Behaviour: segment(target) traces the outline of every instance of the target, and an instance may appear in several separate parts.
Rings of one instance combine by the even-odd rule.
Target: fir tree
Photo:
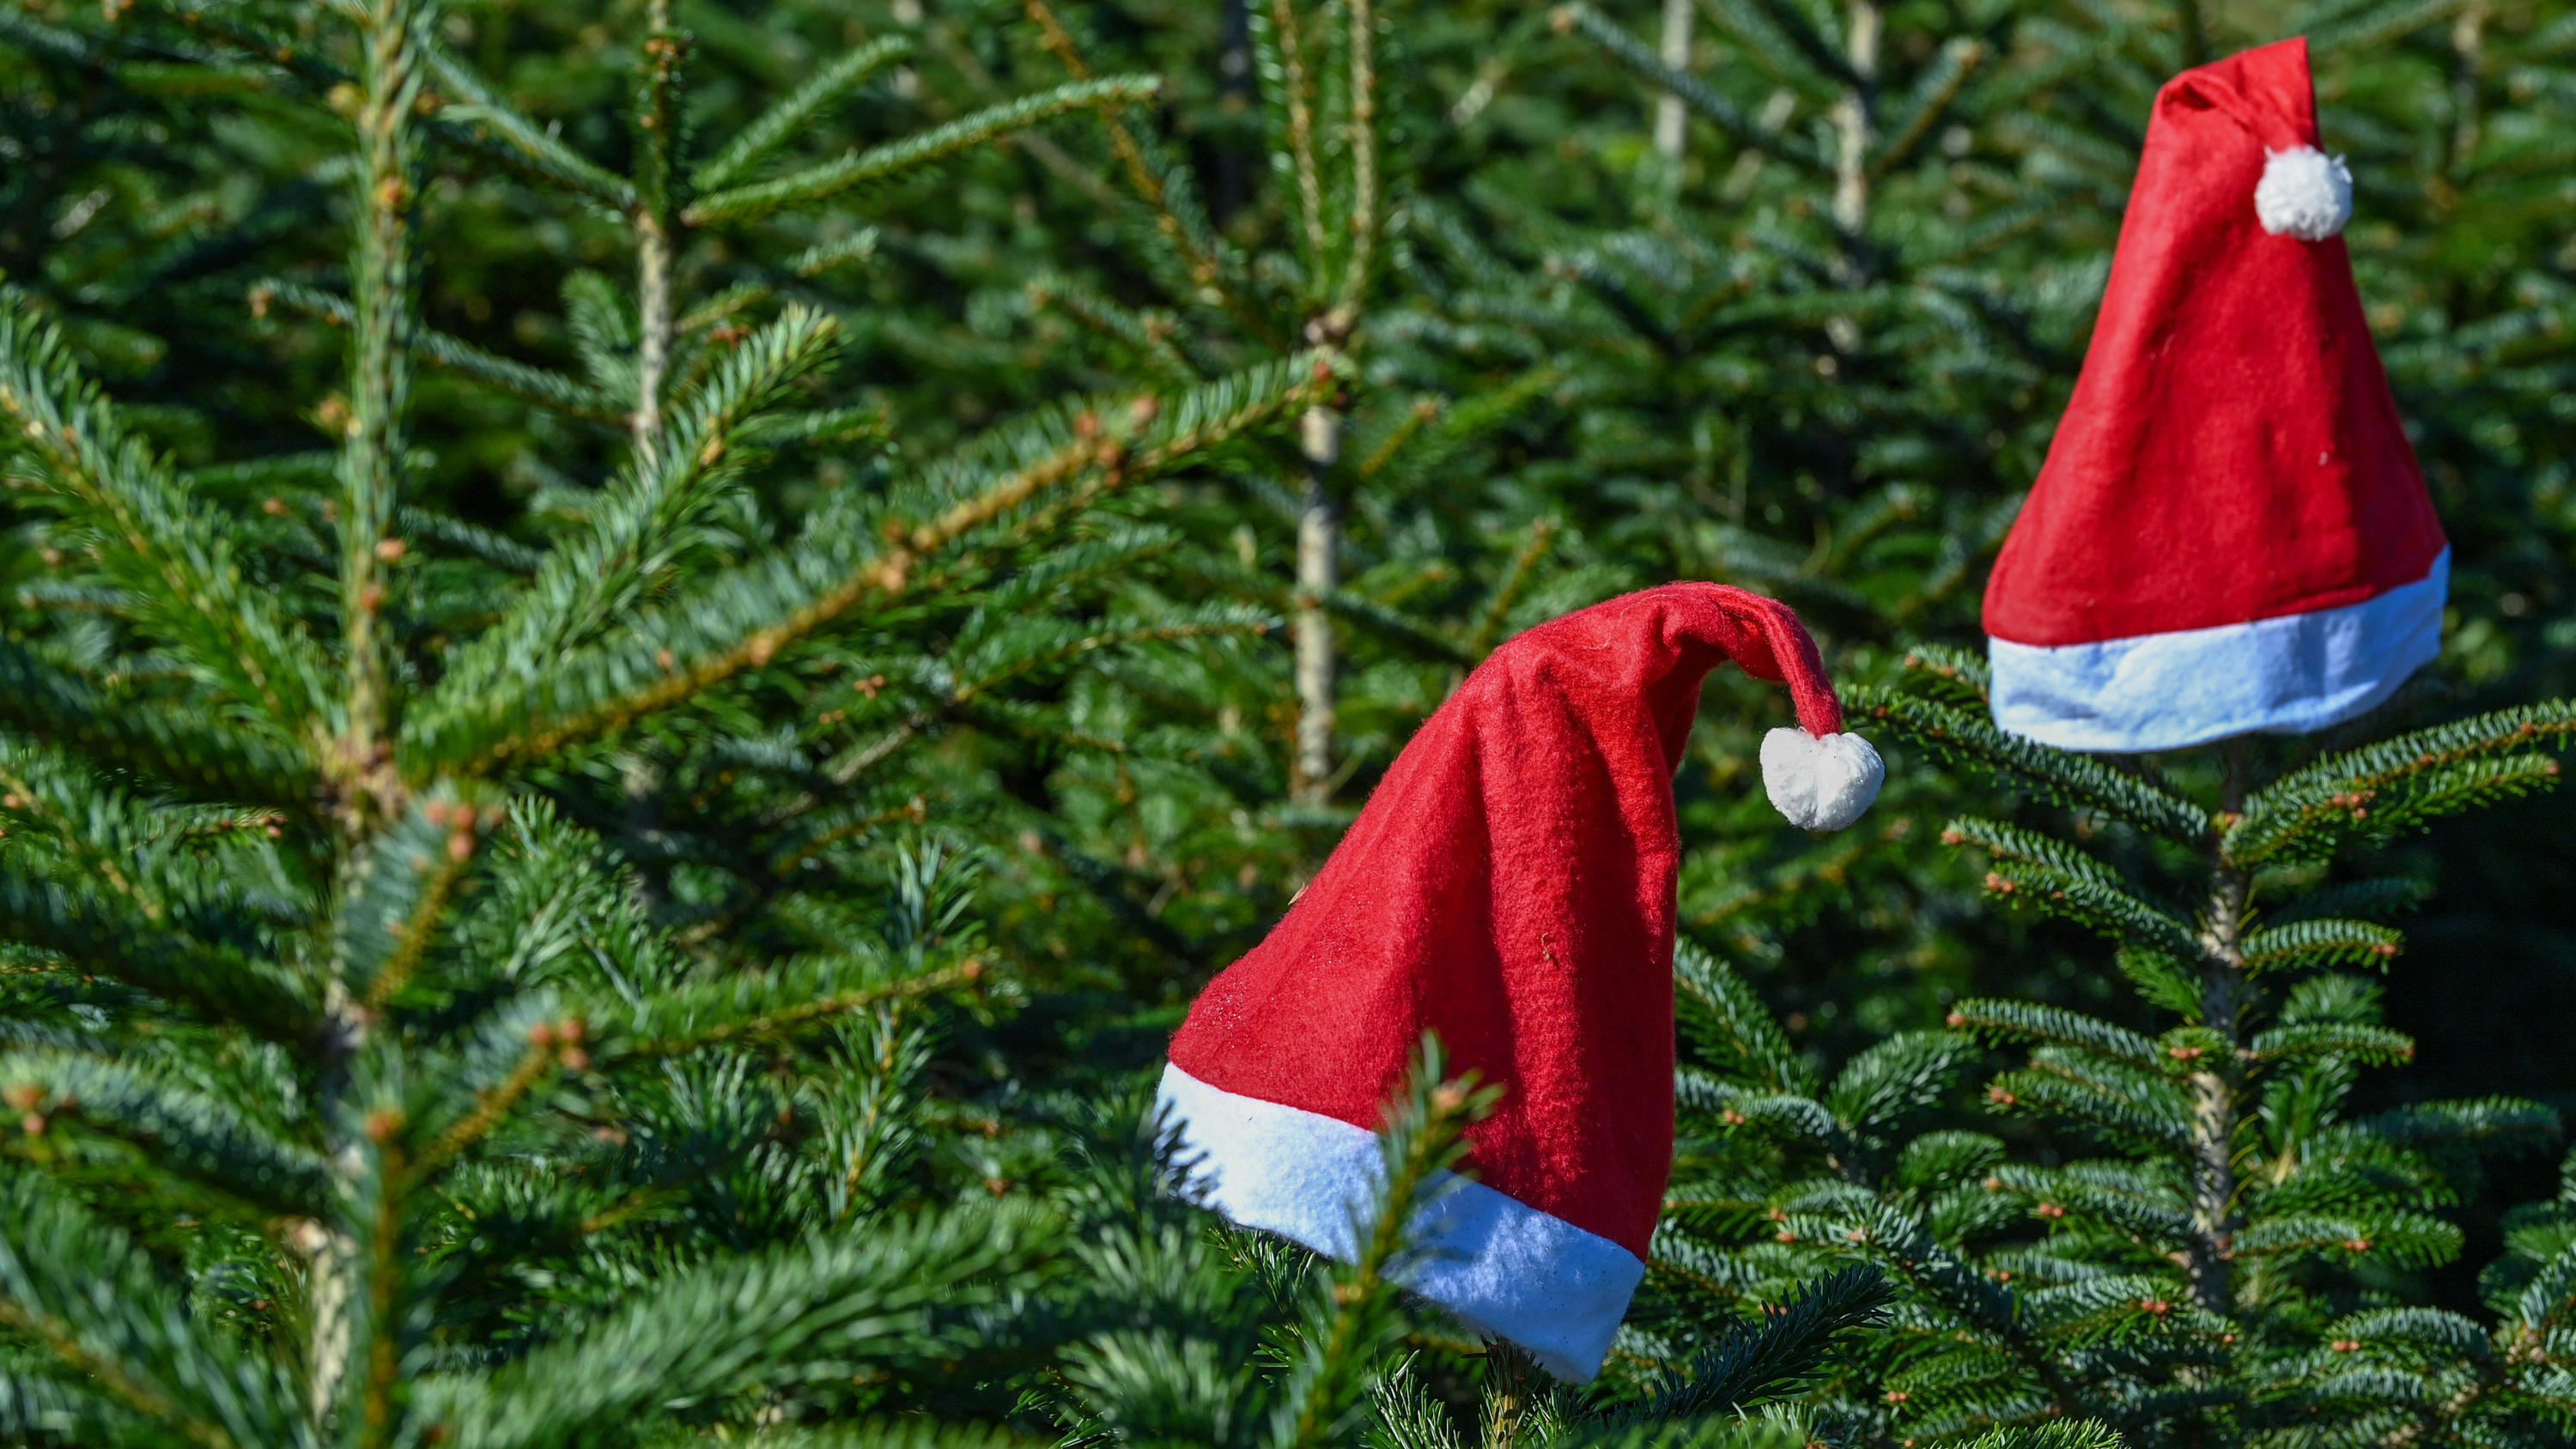
[[[828,391],[845,312],[757,281],[692,292],[715,231],[778,273],[817,274],[855,245],[798,232],[796,212],[1071,109],[1139,98],[1142,82],[1084,79],[825,161],[782,156],[803,123],[902,52],[860,45],[713,148],[684,138],[690,40],[656,9],[638,50],[626,170],[608,169],[517,110],[447,46],[425,8],[346,9],[309,50],[239,11],[157,14],[135,35],[56,37],[106,64],[208,36],[190,64],[283,78],[348,119],[350,260],[339,278],[268,276],[249,291],[258,319],[308,318],[349,337],[346,382],[320,408],[341,448],[179,466],[90,378],[36,298],[12,292],[0,317],[0,409],[9,413],[9,483],[46,567],[9,639],[0,898],[13,960],[0,1089],[19,1118],[0,1192],[0,1423],[58,1442],[561,1444],[760,1433],[777,1442],[992,1443],[1053,1418],[1083,1435],[1286,1446],[1350,1440],[1394,1367],[1403,1225],[1460,1153],[1456,1130],[1485,1098],[1441,1079],[1435,1054],[1394,1109],[1369,1252],[1344,1269],[1205,1226],[1153,1149],[1082,1109],[1035,1133],[929,1089],[932,1040],[1009,997],[973,908],[977,861],[934,832],[875,842],[927,812],[871,775],[961,729],[1079,738],[1084,705],[1030,690],[1085,658],[1258,628],[1266,616],[1237,606],[1106,621],[1037,608],[1159,546],[1116,495],[1300,415],[1331,373],[1294,354],[1107,400],[1070,399],[922,466],[873,449],[885,421]],[[563,287],[577,374],[516,359],[425,325],[420,210],[431,178],[496,162],[621,221],[635,284],[580,270]],[[547,484],[548,528],[512,537],[442,510],[411,431],[424,368],[580,426],[618,460],[593,487]],[[1740,1397],[1802,1369],[1868,1298],[1854,1285],[1738,1348]],[[798,500],[781,475],[844,450],[866,470],[846,488]],[[1671,1391],[1622,1423],[1728,1418],[1733,1402]],[[1046,1159],[1087,1139],[1089,1168]]]
[[[1067,1332],[1034,1304],[1069,1262],[1068,1219],[997,1179],[961,1201],[918,1161],[928,1001],[974,996],[988,971],[966,903],[972,868],[934,842],[857,859],[845,842],[885,822],[865,791],[884,736],[925,733],[1017,679],[1124,641],[1025,616],[1025,601],[1122,547],[1114,521],[1086,540],[1086,510],[1120,488],[1194,461],[1298,404],[1307,375],[1278,365],[1163,393],[1064,403],[923,468],[899,467],[785,521],[763,516],[779,459],[869,434],[871,420],[814,395],[841,331],[830,312],[739,284],[705,298],[681,290],[691,239],[727,228],[753,248],[797,245],[776,219],[1073,108],[1136,100],[1150,85],[1113,78],[1026,97],[836,159],[778,158],[801,120],[885,63],[890,47],[861,47],[711,152],[682,138],[688,42],[657,10],[638,59],[630,166],[611,172],[515,111],[445,47],[428,8],[345,8],[307,49],[243,11],[181,12],[103,44],[120,59],[170,48],[163,24],[212,37],[193,62],[284,78],[349,121],[346,293],[279,278],[250,298],[347,331],[346,387],[325,405],[341,448],[182,469],[126,420],[24,293],[0,310],[0,408],[9,415],[9,485],[51,568],[8,641],[7,846],[0,883],[13,960],[4,1088],[18,1118],[0,1218],[0,1295],[12,1349],[0,1406],[13,1432],[78,1442],[559,1444],[757,1421],[842,1423],[931,1404],[966,1426],[1011,1412],[987,1376]],[[586,376],[519,363],[424,326],[417,217],[432,170],[498,159],[625,221],[636,288],[576,273],[566,289]],[[412,497],[411,393],[423,365],[622,434],[626,459],[536,544],[494,535]],[[717,875],[692,851],[619,856],[577,821],[611,789],[648,815],[675,777],[695,789]],[[1310,1415],[1342,1416],[1361,1393],[1375,1328],[1321,1345],[1285,1392]],[[953,709],[910,723],[809,708],[813,680],[867,699],[937,676]],[[1444,1099],[1400,1145],[1392,1221],[1462,1110]],[[1366,1264],[1333,1311],[1382,1317],[1391,1291]],[[738,771],[791,786],[727,800]]]
[[[2385,852],[2392,831],[2545,780],[2546,713],[2323,763],[2272,746],[2156,776],[2004,742],[1983,726],[1970,663],[1913,640],[1972,641],[1975,584],[2072,376],[2154,84],[2180,66],[2296,28],[2318,42],[2327,130],[2362,182],[2355,259],[2460,559],[2445,677],[2480,709],[2565,691],[2567,254],[2559,234],[2575,34],[2561,4],[2323,5],[2291,15],[2074,5],[992,5],[38,4],[0,7],[0,265],[9,275],[1,895],[8,1143],[0,1424],[74,1443],[428,1437],[971,1441],[1981,1443],[2287,1439],[2561,1441],[2564,1203],[2514,1213],[2482,1322],[2422,1286],[2479,1208],[2472,1150],[2546,1136],[2529,1103],[2371,1111],[2405,1052],[2372,995],[2416,866],[2477,864],[2491,917],[2547,945],[2551,817]],[[1686,1155],[1634,1330],[1596,1394],[1549,1389],[1517,1358],[1401,1308],[1382,1259],[1347,1271],[1217,1228],[1177,1198],[1130,1089],[1181,999],[1274,918],[1419,719],[1514,629],[1621,589],[1687,574],[1779,591],[1863,672],[1912,650],[1941,670],[1869,701],[1917,741],[1869,830],[1821,842],[1779,828],[1748,784],[1756,693],[1720,682],[1682,778]],[[1467,1094],[1408,1091],[1391,1178],[1443,1161]],[[1974,904],[1990,868],[2000,903],[2052,910],[2123,945],[2116,960]],[[2228,868],[2244,876],[2218,998],[2206,940]],[[1975,1121],[1955,1090],[1997,1050],[2012,1063]],[[2404,1079],[2427,1094],[2479,1068],[2455,1052]]]
[[[2419,899],[2417,880],[2339,874],[2336,864],[2442,816],[2554,784],[2575,715],[2556,702],[2321,750],[2239,741],[2173,765],[2217,789],[2215,809],[2163,772],[2049,749],[1999,732],[1987,719],[1977,661],[1928,647],[1911,656],[1910,687],[1861,693],[1857,711],[1951,766],[1986,772],[2052,812],[2054,829],[1962,816],[1942,839],[1986,857],[1991,899],[2073,922],[2110,940],[2137,999],[2114,1020],[2030,1000],[1960,1000],[1942,1030],[1894,1034],[1821,1076],[1731,968],[1685,949],[1677,974],[1692,1057],[1679,1082],[1686,1142],[1629,1352],[1661,1362],[1731,1321],[1734,1304],[1841,1261],[1877,1264],[1904,1288],[1894,1327],[1824,1400],[1888,1437],[1943,1437],[2079,1417],[2106,1425],[2128,1443],[2555,1443],[2571,1406],[2550,1327],[2572,1306],[2543,1271],[2500,1264],[2496,1327],[2421,1303],[2420,1274],[2457,1256],[2462,1235],[2443,1212],[2476,1189],[2481,1158],[2527,1151],[2557,1136],[2557,1115],[2538,1103],[2496,1097],[2357,1114],[2348,1101],[2363,1068],[2407,1061],[2413,1043],[2379,1022],[2377,984],[2350,969],[2385,970],[2403,936],[2378,919]],[[1984,1088],[1995,1131],[1945,1125],[1935,1116],[1981,1056],[1980,1042],[2025,1055]]]

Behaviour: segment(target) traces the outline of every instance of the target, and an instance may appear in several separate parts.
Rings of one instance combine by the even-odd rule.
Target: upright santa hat
[[[2319,729],[2375,706],[2438,650],[2449,550],[2401,427],[2359,301],[2340,231],[2351,212],[2350,176],[2342,160],[2320,152],[2305,40],[2294,38],[2179,75],[2159,92],[2101,310],[2077,386],[2041,473],[2001,552],[1984,600],[1995,718],[2002,727],[2061,748],[2118,752],[2175,748],[2251,732]]]
[[[1755,677],[1787,681],[1802,729],[1774,729],[1760,752],[1770,798],[1798,825],[1831,830],[1855,820],[1877,793],[1882,765],[1867,743],[1847,733],[1812,641],[1787,606],[1727,586],[1682,582],[1612,600],[1523,633],[1488,658],[1409,743],[1334,854],[1266,940],[1210,983],[1174,1040],[1160,1092],[1212,1204],[1238,1223],[1283,1234],[1325,1254],[1349,1258],[1382,1168],[1376,1131],[1425,1031],[1437,1032],[1454,1066],[1506,1089],[1494,1114],[1469,1129],[1471,1181],[1452,1183],[1413,1226],[1420,1254],[1405,1283],[1477,1328],[1519,1344],[1551,1372],[1580,1382],[1594,1376],[1642,1272],[1673,1154],[1674,1021],[1671,977],[1678,847],[1672,791],[1706,672],[1730,657]]]

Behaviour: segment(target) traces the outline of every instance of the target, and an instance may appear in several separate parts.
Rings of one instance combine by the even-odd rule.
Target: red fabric
[[[1984,602],[1986,632],[2023,645],[2058,646],[2251,621],[2349,605],[2425,576],[2444,543],[2364,319],[2342,238],[2311,242],[2264,232],[2252,200],[2270,151],[2319,141],[2305,40],[2293,38],[2179,75],[2159,92],[2099,317],[2074,395],[2031,494],[2000,554]]]
[[[1678,848],[1672,790],[1706,672],[1730,657],[1754,677],[1788,680],[1802,726],[1815,735],[1839,731],[1842,716],[1811,639],[1786,605],[1722,585],[1681,582],[1611,600],[1521,634],[1487,659],[1409,743],[1334,854],[1266,940],[1208,985],[1172,1044],[1171,1061],[1209,1086],[1376,1129],[1424,1031],[1437,1031],[1455,1067],[1507,1088],[1496,1113],[1470,1130],[1471,1167],[1484,1184],[1644,1256],[1670,1167],[1673,1132],[1674,1031],[1671,974]]]

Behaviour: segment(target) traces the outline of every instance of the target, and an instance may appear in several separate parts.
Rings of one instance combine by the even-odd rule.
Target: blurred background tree
[[[990,969],[975,992],[907,1005],[874,1070],[924,1103],[917,1191],[1049,1181],[1080,1101],[1131,1089],[1191,994],[1274,920],[1414,728],[1487,650],[1529,623],[1631,587],[1691,575],[1776,591],[1810,618],[1844,677],[1892,680],[1933,645],[1974,647],[1980,583],[2075,377],[2155,86],[2179,68],[2291,32],[2312,37],[2328,149],[2350,153],[2360,200],[2348,237],[2381,348],[2458,555],[2445,656],[2382,722],[2432,721],[2570,692],[2576,649],[2576,11],[2562,0],[2217,5],[2199,0],[1623,0],[1552,8],[1455,2],[717,3],[446,4],[427,23],[410,274],[421,332],[393,451],[411,561],[397,686],[428,689],[483,650],[492,680],[543,679],[566,635],[479,646],[512,589],[587,589],[642,608],[780,549],[931,518],[917,500],[1177,424],[1126,406],[1250,379],[1272,406],[1186,465],[1106,491],[776,669],[513,770],[510,785],[596,841],[647,923],[705,969],[751,969],[858,941],[965,941]],[[329,614],[349,430],[382,421],[347,369],[367,279],[348,242],[366,209],[351,129],[370,104],[345,6],[277,0],[0,6],[0,271],[206,505],[237,521],[245,573],[299,617]],[[2053,830],[2067,820],[1892,741],[1888,797],[1855,834],[1810,840],[1758,800],[1750,747],[1777,704],[1741,680],[1718,685],[1682,778],[1684,935],[1765,998],[1794,1053],[1833,1064],[1979,997],[2071,1007],[2152,1032],[2103,947],[2078,930],[1988,911],[1979,868],[1936,840],[1962,811]],[[2575,1106],[2575,852],[2563,798],[2545,796],[2377,849],[2350,869],[2434,883],[2388,982],[2384,1019],[2418,1043],[2412,1068],[2359,1079],[2361,1107],[2502,1094]],[[98,666],[127,650],[108,598],[40,511],[11,500],[0,562],[8,638]],[[650,468],[657,429],[736,427],[637,552],[567,553]],[[2463,1311],[2503,1242],[2500,1207],[2554,1190],[2535,1156],[2454,1210],[2469,1247],[2417,1286]],[[732,420],[683,409],[730,369],[761,397]],[[971,860],[972,912],[924,926],[935,882]],[[2012,1122],[2016,1147],[2055,1151],[2045,1124]]]

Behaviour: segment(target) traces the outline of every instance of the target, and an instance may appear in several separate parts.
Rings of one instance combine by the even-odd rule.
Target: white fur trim
[[[2343,157],[2329,157],[2314,147],[2298,146],[2282,151],[2268,151],[2263,175],[2255,188],[2254,201],[2260,223],[2268,233],[2316,242],[2341,233],[2352,215],[2352,179]]]
[[[1760,759],[1766,792],[1774,806],[1795,825],[1808,830],[1839,830],[1856,821],[1876,798],[1884,779],[1884,764],[1874,748],[1858,735],[1844,732],[1811,737],[1803,728],[1783,727],[1769,731],[1761,744]]]
[[[1416,1212],[1412,1237],[1419,1253],[1394,1275],[1409,1289],[1458,1316],[1472,1328],[1514,1342],[1556,1376],[1581,1384],[1594,1378],[1645,1269],[1626,1248],[1466,1178],[1443,1173],[1434,1198]],[[1167,1063],[1157,1096],[1179,1127],[1185,1165],[1207,1204],[1238,1224],[1279,1234],[1345,1262],[1356,1254],[1360,1219],[1367,1213],[1384,1169],[1377,1134],[1320,1114],[1222,1091]]]
[[[1994,720],[2003,728],[2061,749],[2130,752],[2179,748],[2246,733],[2301,733],[2325,728],[2379,705],[2415,670],[2438,654],[2450,558],[2446,547],[2423,579],[2344,607],[2230,625],[2051,648],[1989,639]]]

